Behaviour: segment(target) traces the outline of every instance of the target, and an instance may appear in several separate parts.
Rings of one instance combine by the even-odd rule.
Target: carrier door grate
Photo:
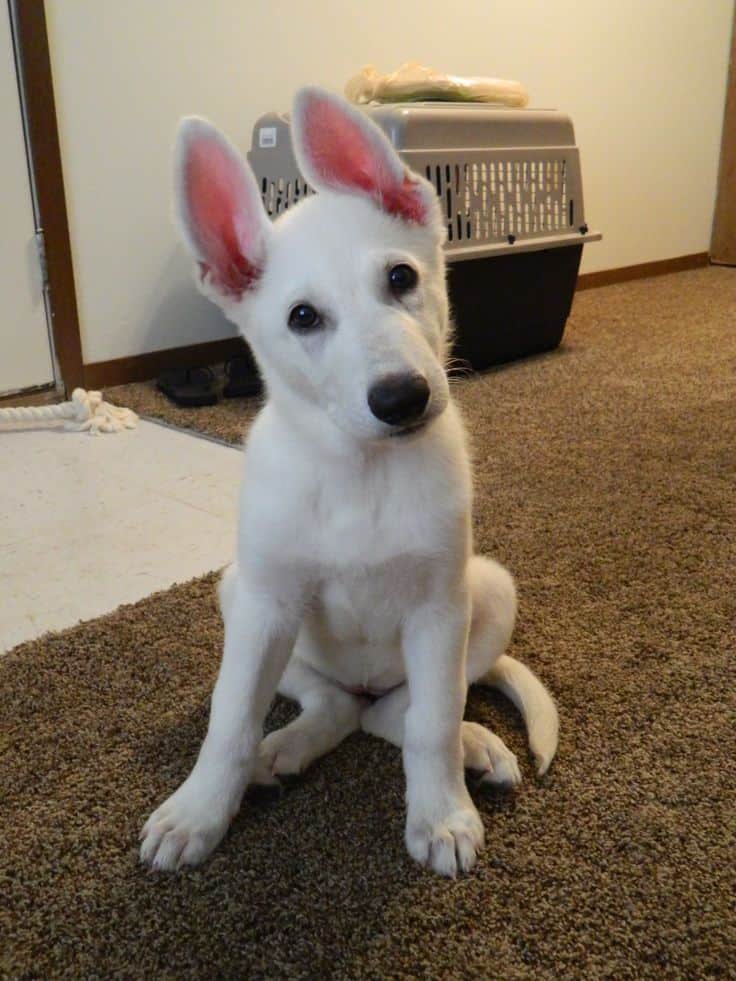
[[[452,160],[438,160],[425,164],[424,174],[436,189],[444,210],[449,244],[477,244],[501,241],[510,237],[527,238],[565,232],[572,226],[573,206],[568,177],[568,162],[565,157],[521,159],[496,155],[481,157],[474,154],[472,161],[459,162],[455,153]]]
[[[577,151],[575,147],[548,148],[497,149],[445,151],[441,154],[424,151],[407,151],[401,154],[408,166],[426,177],[435,188],[445,214],[448,253],[467,246],[481,246],[567,234],[573,229],[575,216],[582,214],[582,192]],[[259,174],[262,197],[267,214],[273,219],[314,192],[295,168],[275,174]]]

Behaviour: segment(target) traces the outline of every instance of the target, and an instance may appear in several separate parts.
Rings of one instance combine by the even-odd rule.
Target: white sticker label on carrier
[[[259,148],[272,148],[276,146],[277,142],[277,132],[276,127],[261,127],[259,130]]]

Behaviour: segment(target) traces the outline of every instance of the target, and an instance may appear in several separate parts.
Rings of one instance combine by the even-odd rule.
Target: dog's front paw
[[[441,815],[425,816],[413,812],[410,806],[406,829],[406,842],[409,853],[415,860],[442,875],[453,877],[460,871],[467,871],[472,868],[484,843],[484,830],[479,814],[468,796],[458,801]]]
[[[213,788],[205,786],[191,775],[177,791],[152,813],[144,825],[140,835],[142,842],[140,850],[140,860],[157,870],[174,871],[185,865],[197,865],[210,855],[225,834],[239,802],[234,807],[231,795],[214,792]]]

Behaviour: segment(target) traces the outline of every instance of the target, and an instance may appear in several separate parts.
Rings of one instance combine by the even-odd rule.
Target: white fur
[[[262,278],[239,302],[216,296],[253,348],[267,385],[268,400],[247,438],[236,557],[220,586],[226,640],[207,735],[191,775],[149,818],[142,832],[141,858],[157,868],[171,869],[203,860],[222,838],[248,784],[298,772],[359,727],[402,746],[407,784],[406,846],[414,858],[446,876],[471,868],[483,843],[483,826],[465,785],[464,766],[481,771],[486,781],[512,787],[521,780],[516,759],[497,737],[479,725],[462,722],[468,682],[501,684],[525,713],[541,774],[549,766],[557,744],[557,711],[538,679],[503,653],[513,629],[517,601],[511,576],[495,562],[471,556],[471,480],[465,434],[443,371],[449,328],[439,209],[433,209],[423,225],[389,216],[364,194],[324,191],[257,231],[266,256]],[[412,370],[429,381],[428,424],[416,434],[393,438],[393,428],[373,417],[366,398],[370,385],[384,375]],[[276,689],[301,703],[302,715],[283,730],[262,738],[264,718]],[[385,291],[388,267],[406,260],[420,273],[418,291],[397,301]],[[309,302],[325,314],[325,327],[303,337],[286,327],[289,311],[296,302]],[[373,702],[345,689],[360,686],[387,693]],[[208,124],[184,123],[183,147],[191,137],[190,127]],[[393,153],[386,142],[376,141],[377,152]],[[199,240],[187,227],[187,241]]]

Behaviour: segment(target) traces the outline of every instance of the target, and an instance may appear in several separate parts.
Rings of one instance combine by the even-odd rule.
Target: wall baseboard
[[[709,265],[709,256],[707,252],[702,252],[673,258],[595,272],[581,274],[578,278],[576,290],[582,290],[620,283],[628,281],[695,269]]]
[[[53,404],[64,400],[63,394],[57,391],[54,385],[48,385],[34,386],[16,393],[4,394],[0,396],[0,407],[12,407],[35,406]]]
[[[86,365],[84,370],[85,384],[88,389],[97,389],[129,383],[149,380],[158,376],[162,371],[172,368],[184,368],[218,364],[243,354],[246,349],[244,341],[239,336],[182,347],[168,349]]]
[[[134,356],[88,364],[84,368],[85,385],[89,389],[97,389],[135,382],[150,380],[166,369],[218,364],[243,354],[246,346],[240,336],[182,347],[166,349]],[[583,274],[578,277],[576,290],[584,290],[654,276],[699,268],[709,264],[708,253],[703,252],[675,258]]]

